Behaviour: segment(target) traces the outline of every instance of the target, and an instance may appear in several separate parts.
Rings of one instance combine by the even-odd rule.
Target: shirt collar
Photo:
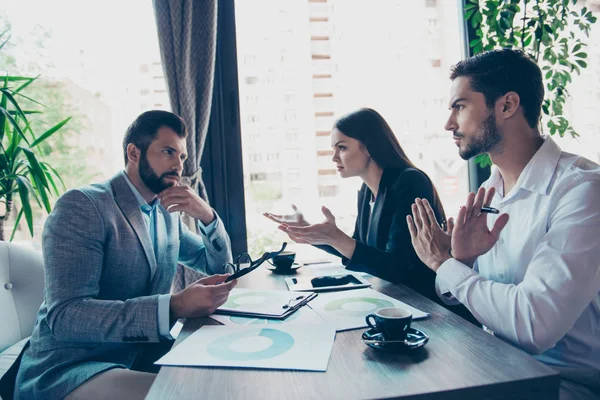
[[[525,167],[521,173],[513,190],[515,192],[521,188],[544,195],[548,195],[548,189],[562,153],[562,150],[550,136],[546,136],[542,145]],[[488,181],[489,185],[497,189],[502,186],[502,177],[497,167],[493,167]]]
[[[145,213],[149,215],[156,207],[160,202],[157,197],[151,204],[147,203],[136,187],[133,184],[130,180],[125,171],[121,171],[121,172],[134,195],[138,202],[140,209]]]

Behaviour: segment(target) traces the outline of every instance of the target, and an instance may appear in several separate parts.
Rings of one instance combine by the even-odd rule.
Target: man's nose
[[[444,128],[448,131],[454,131],[458,130],[458,127],[454,117],[451,115],[446,122]]]
[[[180,172],[183,170],[184,162],[184,160],[180,158],[177,158],[177,161],[173,167],[175,171]]]

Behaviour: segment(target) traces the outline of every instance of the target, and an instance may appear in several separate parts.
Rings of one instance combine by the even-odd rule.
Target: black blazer
[[[438,297],[435,290],[435,282],[436,274],[420,261],[412,245],[406,219],[406,215],[412,215],[411,206],[416,198],[426,198],[433,207],[438,222],[442,223],[443,217],[436,212],[437,204],[434,200],[433,184],[425,173],[413,168],[387,169],[383,172],[369,225],[371,191],[364,183],[358,194],[358,214],[353,237],[356,241],[356,247],[351,259],[344,257],[331,246],[317,246],[342,258],[342,263],[350,270],[368,273],[394,283],[402,283],[432,300],[468,319],[475,321],[465,306],[446,306]]]

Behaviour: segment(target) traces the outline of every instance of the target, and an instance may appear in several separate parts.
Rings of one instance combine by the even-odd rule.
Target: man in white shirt
[[[448,235],[439,227],[426,200],[417,199],[407,220],[416,252],[427,266],[437,272],[436,287],[443,300],[463,303],[482,324],[501,338],[523,349],[561,373],[561,399],[592,399],[600,396],[600,166],[582,157],[563,152],[551,138],[542,136],[538,128],[544,91],[540,68],[528,56],[519,51],[505,49],[484,53],[458,63],[451,70],[450,116],[445,127],[453,136],[464,160],[487,152],[495,165],[489,178],[476,193],[469,194],[466,205],[460,208],[456,221],[450,221]],[[481,207],[491,207],[501,210],[499,215],[482,212]]]

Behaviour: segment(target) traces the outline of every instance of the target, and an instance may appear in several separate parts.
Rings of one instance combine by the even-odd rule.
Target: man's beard
[[[153,193],[158,194],[164,190],[170,187],[176,185],[170,181],[166,183],[162,179],[169,176],[179,177],[178,173],[174,171],[164,173],[159,177],[152,168],[149,163],[145,152],[142,152],[139,165],[139,174],[142,181]]]
[[[495,119],[495,112],[490,112],[486,119],[480,123],[477,131],[483,134],[479,137],[475,137],[471,136],[469,141],[464,149],[459,148],[459,153],[460,157],[466,160],[481,154],[490,152],[497,145],[501,142],[502,137],[496,126]],[[464,134],[457,131],[453,135],[464,140]]]

